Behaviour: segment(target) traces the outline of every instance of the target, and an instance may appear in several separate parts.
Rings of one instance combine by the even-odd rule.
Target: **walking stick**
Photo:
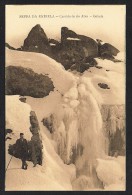
[[[12,155],[8,164],[5,172],[6,172],[12,159],[13,157],[13,155]]]

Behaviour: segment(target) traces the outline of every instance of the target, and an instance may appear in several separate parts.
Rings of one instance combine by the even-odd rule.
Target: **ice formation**
[[[103,173],[108,172],[105,170],[101,174],[101,169],[103,169],[103,164],[109,165],[109,162],[98,160],[99,164],[97,169],[97,159],[105,159],[105,156],[108,155],[110,142],[110,136],[114,136],[118,130],[124,133],[125,125],[124,111],[125,95],[124,62],[115,63],[108,60],[97,59],[98,65],[102,67],[102,69],[98,69],[93,67],[86,71],[80,77],[64,70],[61,65],[43,54],[35,54],[28,52],[21,52],[11,51],[7,50],[7,65],[22,66],[33,69],[37,73],[48,74],[52,79],[55,86],[55,91],[46,98],[35,100],[29,97],[29,104],[31,103],[40,121],[45,117],[49,117],[52,113],[53,117],[53,134],[49,136],[51,141],[47,140],[47,136],[46,129],[40,125],[41,131],[43,134],[44,144],[46,148],[44,152],[48,159],[47,169],[43,167],[44,171],[46,169],[48,174],[55,178],[56,178],[55,174],[51,175],[51,171],[60,170],[59,182],[60,182],[60,178],[64,173],[60,167],[57,167],[55,160],[59,161],[59,165],[68,166],[72,163],[74,163],[76,167],[76,171],[77,179],[74,180],[73,185],[75,188],[79,185],[81,190],[86,190],[101,186],[103,181]],[[60,155],[56,157],[55,151],[49,151],[50,144],[54,141],[57,153]],[[101,89],[98,85],[98,83],[104,83],[109,85],[110,89]],[[104,186],[107,187],[114,184],[112,182],[108,183]],[[68,189],[68,187],[64,187],[63,183],[59,189]],[[58,160],[59,156],[60,156],[63,161],[66,165],[63,164],[60,159]],[[69,182],[68,175],[64,180]],[[53,163],[55,168],[52,169]],[[70,191],[72,187],[69,185]],[[100,183],[99,186],[95,184]],[[119,165],[115,163],[117,167]]]

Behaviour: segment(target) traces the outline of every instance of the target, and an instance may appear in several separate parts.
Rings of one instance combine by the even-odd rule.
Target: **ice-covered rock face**
[[[103,158],[107,155],[116,156],[121,155],[125,155],[125,120],[124,105],[99,105],[97,101],[94,97],[86,88],[84,84],[80,83],[77,88],[78,92],[78,98],[72,96],[72,93],[64,97],[64,101],[62,105],[54,115],[53,125],[54,127],[53,137],[57,144],[58,149],[58,153],[63,160],[67,164],[74,163],[76,166],[76,171],[77,179],[73,184],[73,186],[76,190],[76,187],[84,190],[86,187],[90,189],[97,187],[102,188],[102,183],[98,178],[96,174],[96,158]],[[84,180],[81,187],[79,187],[82,181],[81,179],[82,175],[85,175],[85,182]],[[73,107],[71,104],[72,101],[77,106]],[[67,96],[67,101],[65,100]],[[76,184],[77,181],[79,184]]]
[[[105,140],[106,144],[105,148],[106,150],[106,154],[110,155],[111,156],[125,155],[125,105],[102,105],[101,108],[101,113],[103,121],[103,131],[105,135]]]
[[[124,70],[122,63],[120,69],[118,69],[119,65],[112,66],[115,64],[112,62],[108,63],[108,61],[102,62],[100,59],[99,64],[103,63],[102,64],[102,69],[91,68],[91,72],[86,72],[81,76],[76,79],[76,85],[74,86],[67,92],[65,94],[58,110],[54,114],[54,123],[53,121],[54,129],[53,137],[56,141],[58,146],[58,152],[64,162],[68,164],[73,163],[76,165],[77,175],[78,179],[81,175],[85,175],[87,177],[91,177],[94,182],[94,185],[98,185],[100,181],[97,181],[98,179],[95,173],[96,165],[96,158],[103,158],[107,155],[116,156],[121,155],[125,155],[125,125],[124,90],[122,86],[121,89],[118,83],[120,81],[123,85],[124,81]],[[98,83],[106,83],[110,88],[108,89],[98,87]],[[107,74],[106,70],[109,66],[109,71]],[[115,78],[116,78],[120,79],[115,83]],[[111,79],[113,74],[113,80]]]
[[[69,163],[73,161],[74,151],[73,151],[75,148],[79,150],[77,145],[81,145],[83,149],[83,153],[82,154],[77,156],[75,160],[78,170],[83,169],[86,162],[88,167],[93,165],[94,161],[98,156],[102,156],[104,153],[104,147],[102,129],[102,119],[100,111],[99,106],[96,100],[86,88],[86,86],[82,83],[80,83],[77,88],[72,88],[65,94],[64,98],[64,102],[59,110],[55,113],[54,118],[56,118],[56,120],[54,120],[55,129],[54,136],[56,140],[60,139],[60,143],[58,145],[59,152],[61,148],[61,155],[63,159],[66,163]],[[61,144],[63,139],[63,148]],[[73,91],[77,93],[72,93]],[[67,97],[67,102],[66,100]]]

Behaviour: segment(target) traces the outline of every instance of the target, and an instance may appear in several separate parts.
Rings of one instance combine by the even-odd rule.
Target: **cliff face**
[[[102,105],[101,108],[101,113],[103,121],[103,131],[105,135],[105,139],[106,153],[111,156],[125,155],[125,133],[126,135],[125,126],[125,105]]]

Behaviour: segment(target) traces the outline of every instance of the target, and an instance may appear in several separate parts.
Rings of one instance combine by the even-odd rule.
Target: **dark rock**
[[[10,134],[13,132],[12,129],[5,129],[5,135]]]
[[[12,135],[13,133],[12,129],[5,129],[5,141],[8,140],[13,139],[9,137],[11,133]],[[8,135],[9,135],[9,136],[8,137]]]
[[[112,56],[116,56],[119,52],[119,50],[110,44],[108,43],[104,43],[106,44],[101,45],[100,50],[100,54],[101,56],[106,55],[107,58],[107,54],[109,58],[110,56],[112,59]]]
[[[49,39],[49,43],[51,48],[52,54],[52,58],[56,60],[58,60],[57,56],[59,51],[61,50],[61,43],[58,41],[54,39]]]
[[[125,144],[125,138],[124,140],[125,135],[121,135],[126,132],[125,131],[124,129],[124,132],[123,132],[118,129],[117,129],[114,135],[111,135],[110,138],[109,153],[110,156],[116,156],[116,157],[120,155],[125,155],[125,146],[124,148]]]
[[[118,62],[122,62],[122,60],[114,59],[113,58],[113,62],[118,63]]]
[[[15,49],[18,51],[23,51],[23,47],[21,46],[22,47]]]
[[[77,62],[77,63],[71,66],[70,68],[73,72],[75,70],[78,72],[82,73],[87,70],[91,67],[89,63],[85,63]]]
[[[46,126],[46,127],[50,132],[51,133],[55,132],[54,131],[53,123],[54,117],[55,116],[51,115],[47,118],[42,119],[41,123],[42,121],[43,123],[43,125]]]
[[[108,85],[104,83],[98,83],[98,86],[101,88],[106,89],[110,89]]]
[[[104,60],[105,59],[109,60],[114,61],[115,58],[113,57],[114,56],[108,53],[103,53],[102,55],[101,53],[101,58]]]
[[[17,49],[17,50],[22,51],[28,51],[42,53],[47,55],[54,59],[63,65],[66,70],[70,69],[70,67],[74,64],[80,63],[82,60],[85,65],[83,66],[87,66],[86,63],[90,64],[90,66],[94,66],[98,64],[94,58],[97,57],[104,59],[112,60],[114,62],[119,62],[113,57],[116,56],[119,51],[119,50],[110,44],[108,43],[102,44],[102,42],[100,39],[96,39],[96,41],[89,37],[82,35],[80,35],[66,27],[62,27],[61,30],[61,42],[58,41],[54,39],[48,39],[44,31],[38,23],[37,25],[33,27],[25,40],[23,45],[22,47]],[[91,58],[91,61],[89,62],[89,58]]]
[[[15,48],[11,46],[7,43],[5,43],[5,47],[6,47],[12,50],[17,50]]]
[[[37,164],[42,165],[42,161],[43,157],[42,148],[43,148],[42,141],[39,134],[40,128],[38,120],[35,112],[33,111],[31,111],[30,114],[30,123],[31,125],[30,130],[33,136],[32,137],[30,142],[31,148],[31,159],[34,164]]]
[[[19,100],[24,103],[26,103],[26,97],[22,96],[20,96]]]
[[[98,45],[96,41],[89,37],[82,35],[78,35],[78,38],[81,39],[81,46],[83,47],[85,54],[86,57],[90,57],[89,56],[93,57],[97,57],[98,55]]]
[[[101,108],[101,113],[103,121],[103,131],[106,138],[107,146],[108,147],[107,149],[108,155],[112,156],[125,155],[126,149],[125,147],[126,143],[126,138],[125,117],[125,105],[102,105]],[[120,124],[122,125],[119,125]]]
[[[24,41],[23,50],[25,51],[29,51],[43,53],[49,56],[51,56],[51,47],[50,47],[48,39],[44,31],[38,23],[37,25],[32,28],[27,37]]]
[[[88,57],[97,57],[98,55],[98,46],[96,42],[92,39],[88,37],[81,35],[76,34],[75,32],[70,30],[66,27],[62,27],[61,32],[61,41],[60,48],[61,48],[56,54],[57,58],[55,59],[58,61],[64,66],[66,70],[70,68],[74,63],[78,63]]]
[[[10,140],[13,138],[7,137],[6,137],[5,141]]]
[[[58,45],[59,43],[60,45],[60,42],[54,39],[49,39],[49,43],[52,44]],[[52,46],[53,45],[51,45],[51,46]]]
[[[67,43],[67,38],[69,37],[73,38],[77,38],[78,37],[76,33],[74,31],[70,30],[66,27],[62,27],[61,30],[61,43],[64,44],[65,44],[66,41]]]
[[[31,111],[30,114],[30,122],[31,126],[30,130],[32,134],[38,134],[38,132],[40,129],[38,120],[35,112],[33,111]]]
[[[101,69],[103,68],[100,66],[96,66],[96,68]]]
[[[49,95],[50,91],[53,91],[54,89],[53,83],[49,77],[42,74],[38,74],[31,70],[32,69],[27,69],[22,67],[8,66],[10,67],[6,67],[6,75],[5,86],[5,91],[6,95],[14,95],[29,96],[38,98],[42,97],[41,98],[46,96]]]
[[[82,73],[86,70],[87,70],[91,67],[93,67],[97,65],[97,61],[93,58],[92,57],[88,57],[83,60],[78,62],[77,62],[70,67],[70,68],[73,72],[75,70],[81,73]]]
[[[87,57],[84,59],[85,63],[89,63],[91,67],[92,66],[96,66],[98,64],[96,60],[93,58],[89,56],[90,57]]]

